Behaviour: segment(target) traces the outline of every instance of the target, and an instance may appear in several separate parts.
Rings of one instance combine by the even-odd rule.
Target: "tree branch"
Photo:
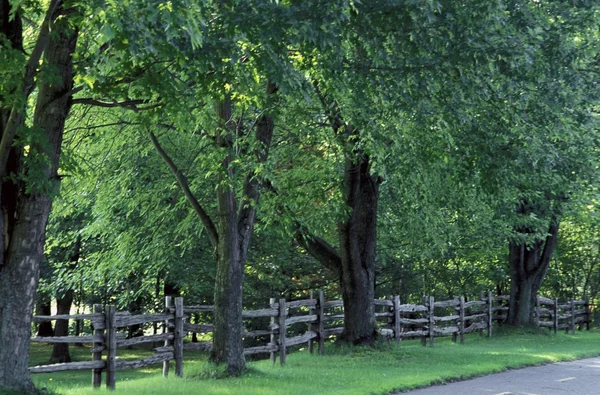
[[[57,11],[62,5],[62,0],[51,0],[47,11],[43,21],[34,47],[25,67],[25,73],[21,90],[22,98],[13,105],[2,136],[0,142],[0,179],[3,179],[7,174],[6,168],[10,151],[18,128],[22,123],[24,119],[27,106],[27,100],[35,87],[35,77],[38,72],[38,68],[40,60],[45,50],[49,40],[50,27],[57,13]]]
[[[251,232],[257,204],[259,199],[259,185],[261,181],[253,170],[246,177],[244,183],[241,201],[238,210],[238,230],[242,238],[242,242],[246,245],[249,241],[249,232]],[[255,136],[259,146],[254,150],[258,163],[263,163],[267,160],[274,129],[274,120],[269,114],[262,114],[256,123],[255,130]],[[267,93],[269,96],[275,94],[277,90],[277,86],[271,82],[267,82]],[[242,248],[245,252],[248,248]]]
[[[73,99],[72,104],[81,104],[101,107],[110,108],[118,107],[128,109],[134,111],[140,111],[153,109],[161,106],[163,104],[159,103],[150,105],[143,107],[138,106],[142,104],[147,104],[146,100],[139,99],[122,101],[120,102],[114,101],[108,102],[95,99],[91,98],[79,98],[77,99]]]
[[[306,228],[298,223],[296,223],[297,229],[295,236],[296,241],[312,256],[316,259],[323,265],[334,273],[338,278],[341,274],[342,266],[342,261],[340,256],[336,249],[333,247],[323,239],[309,234]]]
[[[212,246],[217,248],[218,242],[218,233],[213,221],[202,207],[190,189],[188,180],[162,147],[154,133],[150,131],[149,136],[155,148],[163,160],[167,165],[176,179],[187,200],[189,201],[197,215],[201,220],[208,234]]]

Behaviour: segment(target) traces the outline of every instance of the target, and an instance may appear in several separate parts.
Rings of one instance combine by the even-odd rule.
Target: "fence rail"
[[[206,334],[213,331],[213,325],[188,322],[193,314],[214,312],[214,306],[183,306],[183,298],[166,297],[164,312],[160,313],[133,315],[127,312],[116,312],[114,306],[94,305],[94,314],[42,316],[33,317],[34,323],[62,319],[77,319],[89,321],[93,329],[93,334],[88,336],[34,337],[30,341],[50,343],[91,343],[92,361],[64,363],[30,367],[30,373],[45,373],[72,370],[92,370],[92,386],[100,387],[103,371],[106,376],[106,387],[115,390],[116,370],[139,368],[162,363],[164,376],[169,375],[169,361],[175,360],[175,375],[183,376],[183,356],[185,350],[208,351],[212,349],[212,342],[184,342],[184,338],[190,333]],[[508,296],[492,296],[491,292],[477,300],[467,301],[462,297],[450,300],[436,301],[433,296],[424,297],[422,304],[401,304],[399,296],[374,300],[379,335],[398,341],[408,338],[420,338],[423,345],[433,346],[436,337],[451,336],[453,341],[463,343],[465,334],[478,331],[482,337],[485,330],[488,336],[492,336],[493,321],[504,322],[508,316]],[[318,297],[292,301],[271,299],[268,308],[243,311],[243,319],[250,320],[269,318],[269,323],[260,328],[242,331],[244,339],[265,339],[262,344],[244,348],[244,355],[269,354],[272,362],[279,356],[281,365],[285,364],[288,347],[305,345],[312,354],[317,343],[318,354],[323,354],[325,340],[343,333],[343,302],[339,300],[325,301],[323,292],[318,292]],[[590,329],[590,306],[584,301],[571,300],[561,303],[556,299],[539,297],[536,304],[536,314],[538,326],[548,328],[556,333],[560,329],[574,332],[577,325]],[[118,360],[117,348],[149,343],[164,345],[153,348],[154,354],[135,361]],[[162,323],[163,333],[129,338],[117,330],[131,326]]]

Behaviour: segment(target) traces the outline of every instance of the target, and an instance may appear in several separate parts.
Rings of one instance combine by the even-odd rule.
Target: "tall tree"
[[[64,123],[70,108],[73,79],[72,55],[76,49],[77,31],[70,23],[75,11],[59,0],[50,1],[42,22],[37,28],[38,34],[34,46],[26,60],[22,54],[22,14],[27,10],[19,6],[12,8],[10,1],[4,0],[0,4],[0,39],[10,45],[3,45],[1,51],[3,56],[13,56],[21,61],[18,67],[23,67],[24,71],[12,69],[12,75],[19,85],[0,92],[2,110],[0,152],[1,199],[2,257],[0,264],[0,388],[23,392],[32,392],[34,388],[27,369],[31,316],[33,311],[43,250],[45,229],[51,205],[52,195],[55,191],[59,180],[57,174]],[[37,87],[38,91],[31,125],[25,125],[25,119],[32,115],[28,104],[30,95]],[[45,71],[51,75],[39,79],[38,70],[42,57]]]

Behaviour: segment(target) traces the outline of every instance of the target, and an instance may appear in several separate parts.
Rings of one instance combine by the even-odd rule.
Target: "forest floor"
[[[323,356],[311,355],[303,349],[288,355],[284,368],[267,360],[249,362],[247,371],[242,377],[219,379],[220,373],[207,363],[205,354],[186,353],[183,378],[174,377],[173,373],[166,379],[161,376],[161,367],[117,372],[116,393],[131,394],[184,394],[195,393],[218,394],[384,394],[470,378],[522,367],[600,356],[600,329],[578,332],[574,335],[562,333],[555,335],[544,331],[502,330],[495,331],[493,338],[481,337],[476,334],[467,336],[464,344],[452,343],[449,338],[436,338],[434,347],[422,347],[419,341],[381,342],[374,347],[351,347],[328,343]],[[100,391],[91,389],[91,371],[76,371],[33,375],[38,388],[47,388],[49,393],[65,395],[105,393],[104,384]],[[32,344],[31,365],[45,363],[52,350],[48,345]],[[147,350],[118,350],[118,358],[135,359],[149,355]],[[75,360],[90,360],[89,348],[73,347],[72,354]]]

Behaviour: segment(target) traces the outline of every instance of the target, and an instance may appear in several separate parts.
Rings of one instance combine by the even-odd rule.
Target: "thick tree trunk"
[[[523,243],[509,243],[509,260],[511,281],[509,309],[507,324],[521,326],[537,326],[537,320],[535,308],[539,289],[546,275],[552,255],[557,245],[559,224],[555,220],[549,227],[548,235],[545,240],[537,240],[533,246],[527,246]]]
[[[216,225],[218,234],[217,253],[217,261],[214,298],[215,307],[214,314],[213,348],[209,359],[216,364],[227,364],[228,374],[233,375],[239,375],[245,367],[245,359],[243,354],[242,331],[243,326],[242,317],[242,289],[244,269],[240,248],[241,239],[238,227],[237,208],[234,191],[230,185],[233,175],[230,166],[232,159],[231,153],[224,160],[221,166],[223,173],[218,176],[217,201],[217,221]],[[231,150],[231,133],[232,115],[230,98],[226,99],[217,104],[216,111],[224,126],[218,133],[217,140],[217,146]]]
[[[342,339],[355,344],[362,343],[370,343],[376,338],[376,326],[374,304],[376,231],[379,184],[378,179],[370,175],[370,165],[368,157],[364,157],[355,163],[349,160],[346,165],[344,181],[344,200],[351,209],[350,217],[345,221],[339,224],[340,254],[341,260],[341,284],[344,306],[345,325]]]
[[[42,258],[46,225],[51,206],[50,188],[39,189],[29,184],[30,190],[20,189],[16,202],[16,211],[13,218],[7,218],[7,202],[1,201],[4,212],[2,224],[10,223],[14,217],[12,225],[3,229],[5,235],[3,259],[0,266],[0,390],[6,389],[23,393],[34,392],[34,387],[27,368],[32,315],[39,277],[39,266]],[[61,80],[51,85],[42,85],[39,90],[33,121],[34,126],[41,130],[46,140],[45,144],[31,144],[28,155],[47,156],[48,162],[40,168],[23,170],[31,172],[36,171],[35,177],[51,184],[58,184],[57,170],[65,119],[70,108],[70,92],[72,88],[72,64],[71,55],[75,48],[77,33],[68,29],[67,18],[52,25],[52,34],[46,48],[45,63],[56,68]],[[2,173],[6,174],[7,167],[0,169]]]

